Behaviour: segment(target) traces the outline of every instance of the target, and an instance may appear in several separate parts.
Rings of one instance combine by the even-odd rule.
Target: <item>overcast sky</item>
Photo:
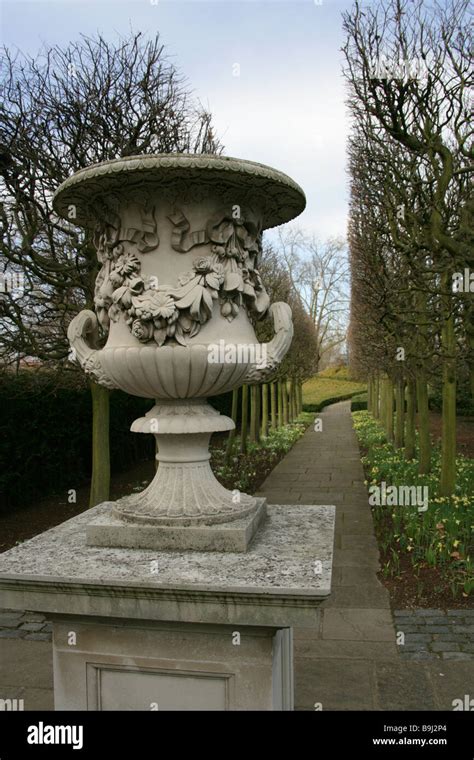
[[[98,30],[111,39],[132,29],[153,35],[158,31],[174,62],[187,77],[200,101],[211,110],[218,133],[224,143],[226,155],[259,161],[286,172],[303,187],[307,198],[307,207],[297,223],[322,238],[332,235],[345,235],[347,210],[346,140],[348,127],[340,48],[343,42],[341,13],[352,4],[347,0],[229,0],[2,0],[2,43],[34,55],[42,44],[66,44],[84,34],[93,34]]]

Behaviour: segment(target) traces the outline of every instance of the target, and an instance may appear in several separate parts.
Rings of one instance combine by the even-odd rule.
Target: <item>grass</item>
[[[344,365],[337,366],[332,366],[318,373],[317,378],[329,378],[349,381],[353,379],[350,376],[350,372],[348,367]]]
[[[474,459],[461,456],[456,457],[457,481],[455,493],[448,497],[440,496],[438,490],[441,451],[439,446],[433,447],[430,474],[419,475],[417,459],[404,460],[404,449],[397,449],[387,441],[383,427],[366,411],[353,412],[354,427],[360,443],[366,454],[362,459],[365,470],[367,486],[378,485],[384,481],[387,485],[402,486],[426,486],[428,490],[428,510],[420,513],[417,506],[374,506],[373,510],[375,527],[383,559],[383,574],[387,577],[400,577],[400,569],[408,560],[417,575],[431,569],[436,577],[454,597],[469,597],[474,591],[473,532],[474,524]]]
[[[303,408],[309,412],[316,412],[321,410],[325,405],[350,398],[354,395],[365,391],[367,387],[365,383],[360,382],[350,379],[347,367],[336,367],[327,369],[309,380],[303,386]]]

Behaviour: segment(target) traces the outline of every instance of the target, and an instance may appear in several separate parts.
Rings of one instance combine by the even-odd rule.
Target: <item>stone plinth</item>
[[[330,594],[334,527],[334,508],[329,506],[268,506],[266,520],[246,553],[228,552],[164,551],[94,547],[86,544],[86,526],[109,513],[111,507],[104,503],[0,556],[0,606],[45,612],[53,620],[53,635],[56,709],[207,709],[228,710],[251,709],[293,709],[291,627],[316,625],[316,608]]]

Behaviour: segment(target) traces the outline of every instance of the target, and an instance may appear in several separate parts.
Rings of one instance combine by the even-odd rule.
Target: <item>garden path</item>
[[[332,595],[319,609],[317,627],[295,630],[295,705],[297,709],[350,710],[452,710],[452,700],[464,697],[467,683],[474,683],[474,657],[467,653],[455,655],[452,660],[439,659],[442,654],[427,653],[425,643],[413,641],[412,634],[405,636],[405,645],[411,648],[410,656],[417,659],[408,659],[403,647],[396,647],[396,632],[387,591],[378,580],[379,557],[356,436],[352,426],[349,400],[328,406],[319,416],[323,429],[316,433],[312,425],[282,461],[272,471],[258,493],[267,497],[269,503],[292,504],[335,504],[336,522]],[[474,611],[463,611],[466,631],[474,622]],[[405,619],[397,616],[399,631]],[[442,611],[431,611],[432,614],[444,615]]]

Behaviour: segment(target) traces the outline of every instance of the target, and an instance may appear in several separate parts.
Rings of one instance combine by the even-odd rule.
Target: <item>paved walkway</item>
[[[336,529],[332,596],[320,609],[317,629],[299,629],[295,631],[295,703],[297,709],[350,710],[403,710],[452,709],[452,700],[474,692],[474,660],[460,662],[420,659],[407,661],[398,653],[404,650],[396,645],[396,633],[387,592],[377,579],[379,559],[357,441],[352,426],[349,401],[330,406],[318,416],[322,419],[322,432],[315,432],[312,426],[267,478],[259,493],[267,497],[269,503],[332,504],[336,505]],[[415,643],[408,635],[408,627],[413,621],[400,617],[397,631],[407,626],[406,644],[410,648]],[[462,633],[474,637],[466,616]]]
[[[397,614],[397,630],[405,632],[405,649],[396,646],[396,634],[387,592],[377,579],[378,554],[357,443],[350,416],[350,401],[329,406],[321,415],[323,430],[316,433],[311,427],[267,478],[259,493],[264,494],[270,503],[336,504],[336,530],[332,596],[316,613],[316,628],[295,630],[295,664],[296,710],[453,710],[453,700],[474,697],[474,659],[464,660],[470,655],[465,642],[466,634],[473,641],[472,612],[459,613],[455,624],[463,629],[456,632],[463,637],[450,651],[458,657],[447,660],[435,644],[438,635],[447,631],[435,631],[435,618],[447,620],[448,615],[438,611],[420,611],[415,615]],[[32,613],[10,613],[5,611],[0,632],[0,698],[24,699],[25,709],[53,709],[51,643],[39,638],[49,638],[50,634],[44,620]],[[419,651],[429,647],[430,658],[423,658]],[[429,641],[420,639],[429,634],[426,626],[430,626]],[[407,656],[416,656],[416,660],[407,660]]]

